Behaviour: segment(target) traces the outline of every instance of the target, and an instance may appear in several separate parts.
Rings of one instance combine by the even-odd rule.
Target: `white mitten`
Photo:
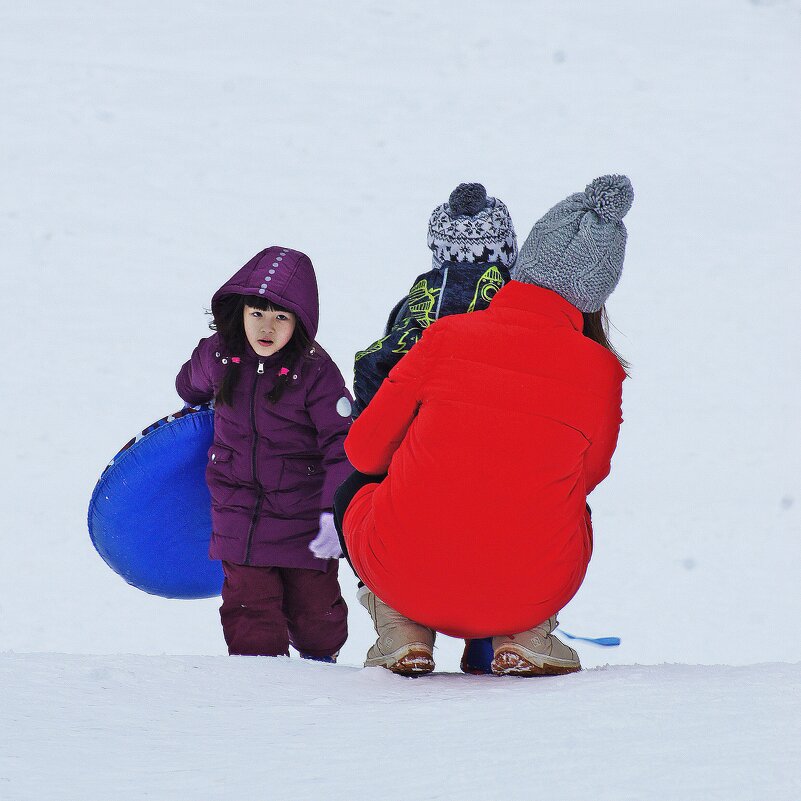
[[[323,512],[320,516],[319,527],[319,531],[316,537],[310,543],[309,548],[314,555],[321,559],[337,559],[343,557],[338,535],[335,526],[332,512]]]

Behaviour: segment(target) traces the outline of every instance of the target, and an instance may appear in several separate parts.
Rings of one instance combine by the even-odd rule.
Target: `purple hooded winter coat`
[[[214,443],[209,450],[206,476],[212,499],[211,558],[247,565],[326,569],[330,562],[316,558],[307,547],[318,531],[320,513],[331,509],[335,489],[352,471],[342,446],[350,425],[351,398],[340,371],[317,343],[292,365],[284,365],[281,351],[266,358],[258,356],[247,343],[243,353],[229,353],[218,333],[200,341],[190,360],[181,368],[176,380],[177,393],[190,404],[207,402],[217,394],[231,357],[238,357],[240,373],[230,405],[216,404]],[[211,307],[216,316],[221,298],[233,294],[261,296],[295,313],[313,341],[318,325],[318,291],[312,263],[304,253],[274,246],[259,253],[214,294]],[[265,397],[275,384],[280,368],[291,367],[290,381],[279,401],[272,403]]]

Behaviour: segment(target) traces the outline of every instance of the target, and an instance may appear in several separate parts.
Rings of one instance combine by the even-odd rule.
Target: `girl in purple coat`
[[[225,578],[222,591],[221,622],[230,654],[275,656],[287,654],[290,643],[306,658],[334,661],[347,636],[347,610],[337,579],[339,549],[325,545],[337,541],[331,511],[334,491],[352,471],[342,446],[351,421],[351,398],[338,367],[314,340],[319,314],[317,284],[311,260],[299,251],[273,246],[257,254],[212,296],[213,335],[202,340],[176,378],[177,393],[190,405],[215,400],[215,439],[209,451],[206,476],[212,500],[211,558],[222,560]]]

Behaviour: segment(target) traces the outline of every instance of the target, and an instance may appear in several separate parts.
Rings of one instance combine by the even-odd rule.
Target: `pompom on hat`
[[[508,267],[513,265],[517,256],[517,239],[507,207],[498,199],[487,196],[486,188],[481,183],[461,183],[450,195],[448,201],[433,210],[428,227],[428,246],[432,250],[434,267],[438,267],[445,262],[484,262],[501,263]]]
[[[490,205],[489,204],[485,187],[479,183],[462,183],[453,190],[449,197],[448,204],[451,214],[455,216],[475,216]]]
[[[538,285],[553,290],[583,312],[596,312],[602,307],[619,282],[623,266],[627,232],[622,220],[633,204],[634,192],[630,180],[625,175],[604,175],[591,182],[582,193],[573,194],[555,206],[535,224],[521,249],[513,274],[514,280]]]

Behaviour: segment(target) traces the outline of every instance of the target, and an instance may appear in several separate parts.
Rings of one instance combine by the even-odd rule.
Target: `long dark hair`
[[[209,324],[210,329],[218,333],[228,352],[228,362],[223,380],[214,402],[225,405],[231,405],[233,390],[238,380],[240,365],[229,357],[243,354],[247,343],[243,320],[245,306],[265,311],[284,312],[293,312],[257,295],[229,295],[219,301],[212,320]],[[280,399],[289,382],[290,374],[295,364],[313,349],[313,343],[300,319],[296,316],[295,329],[290,340],[282,350],[282,367],[288,369],[278,374],[274,385],[265,397],[274,404]]]
[[[584,335],[606,348],[616,357],[627,376],[629,375],[630,363],[623,358],[610,342],[609,335],[610,324],[605,305],[601,309],[595,312],[583,312],[584,324],[583,331]]]

